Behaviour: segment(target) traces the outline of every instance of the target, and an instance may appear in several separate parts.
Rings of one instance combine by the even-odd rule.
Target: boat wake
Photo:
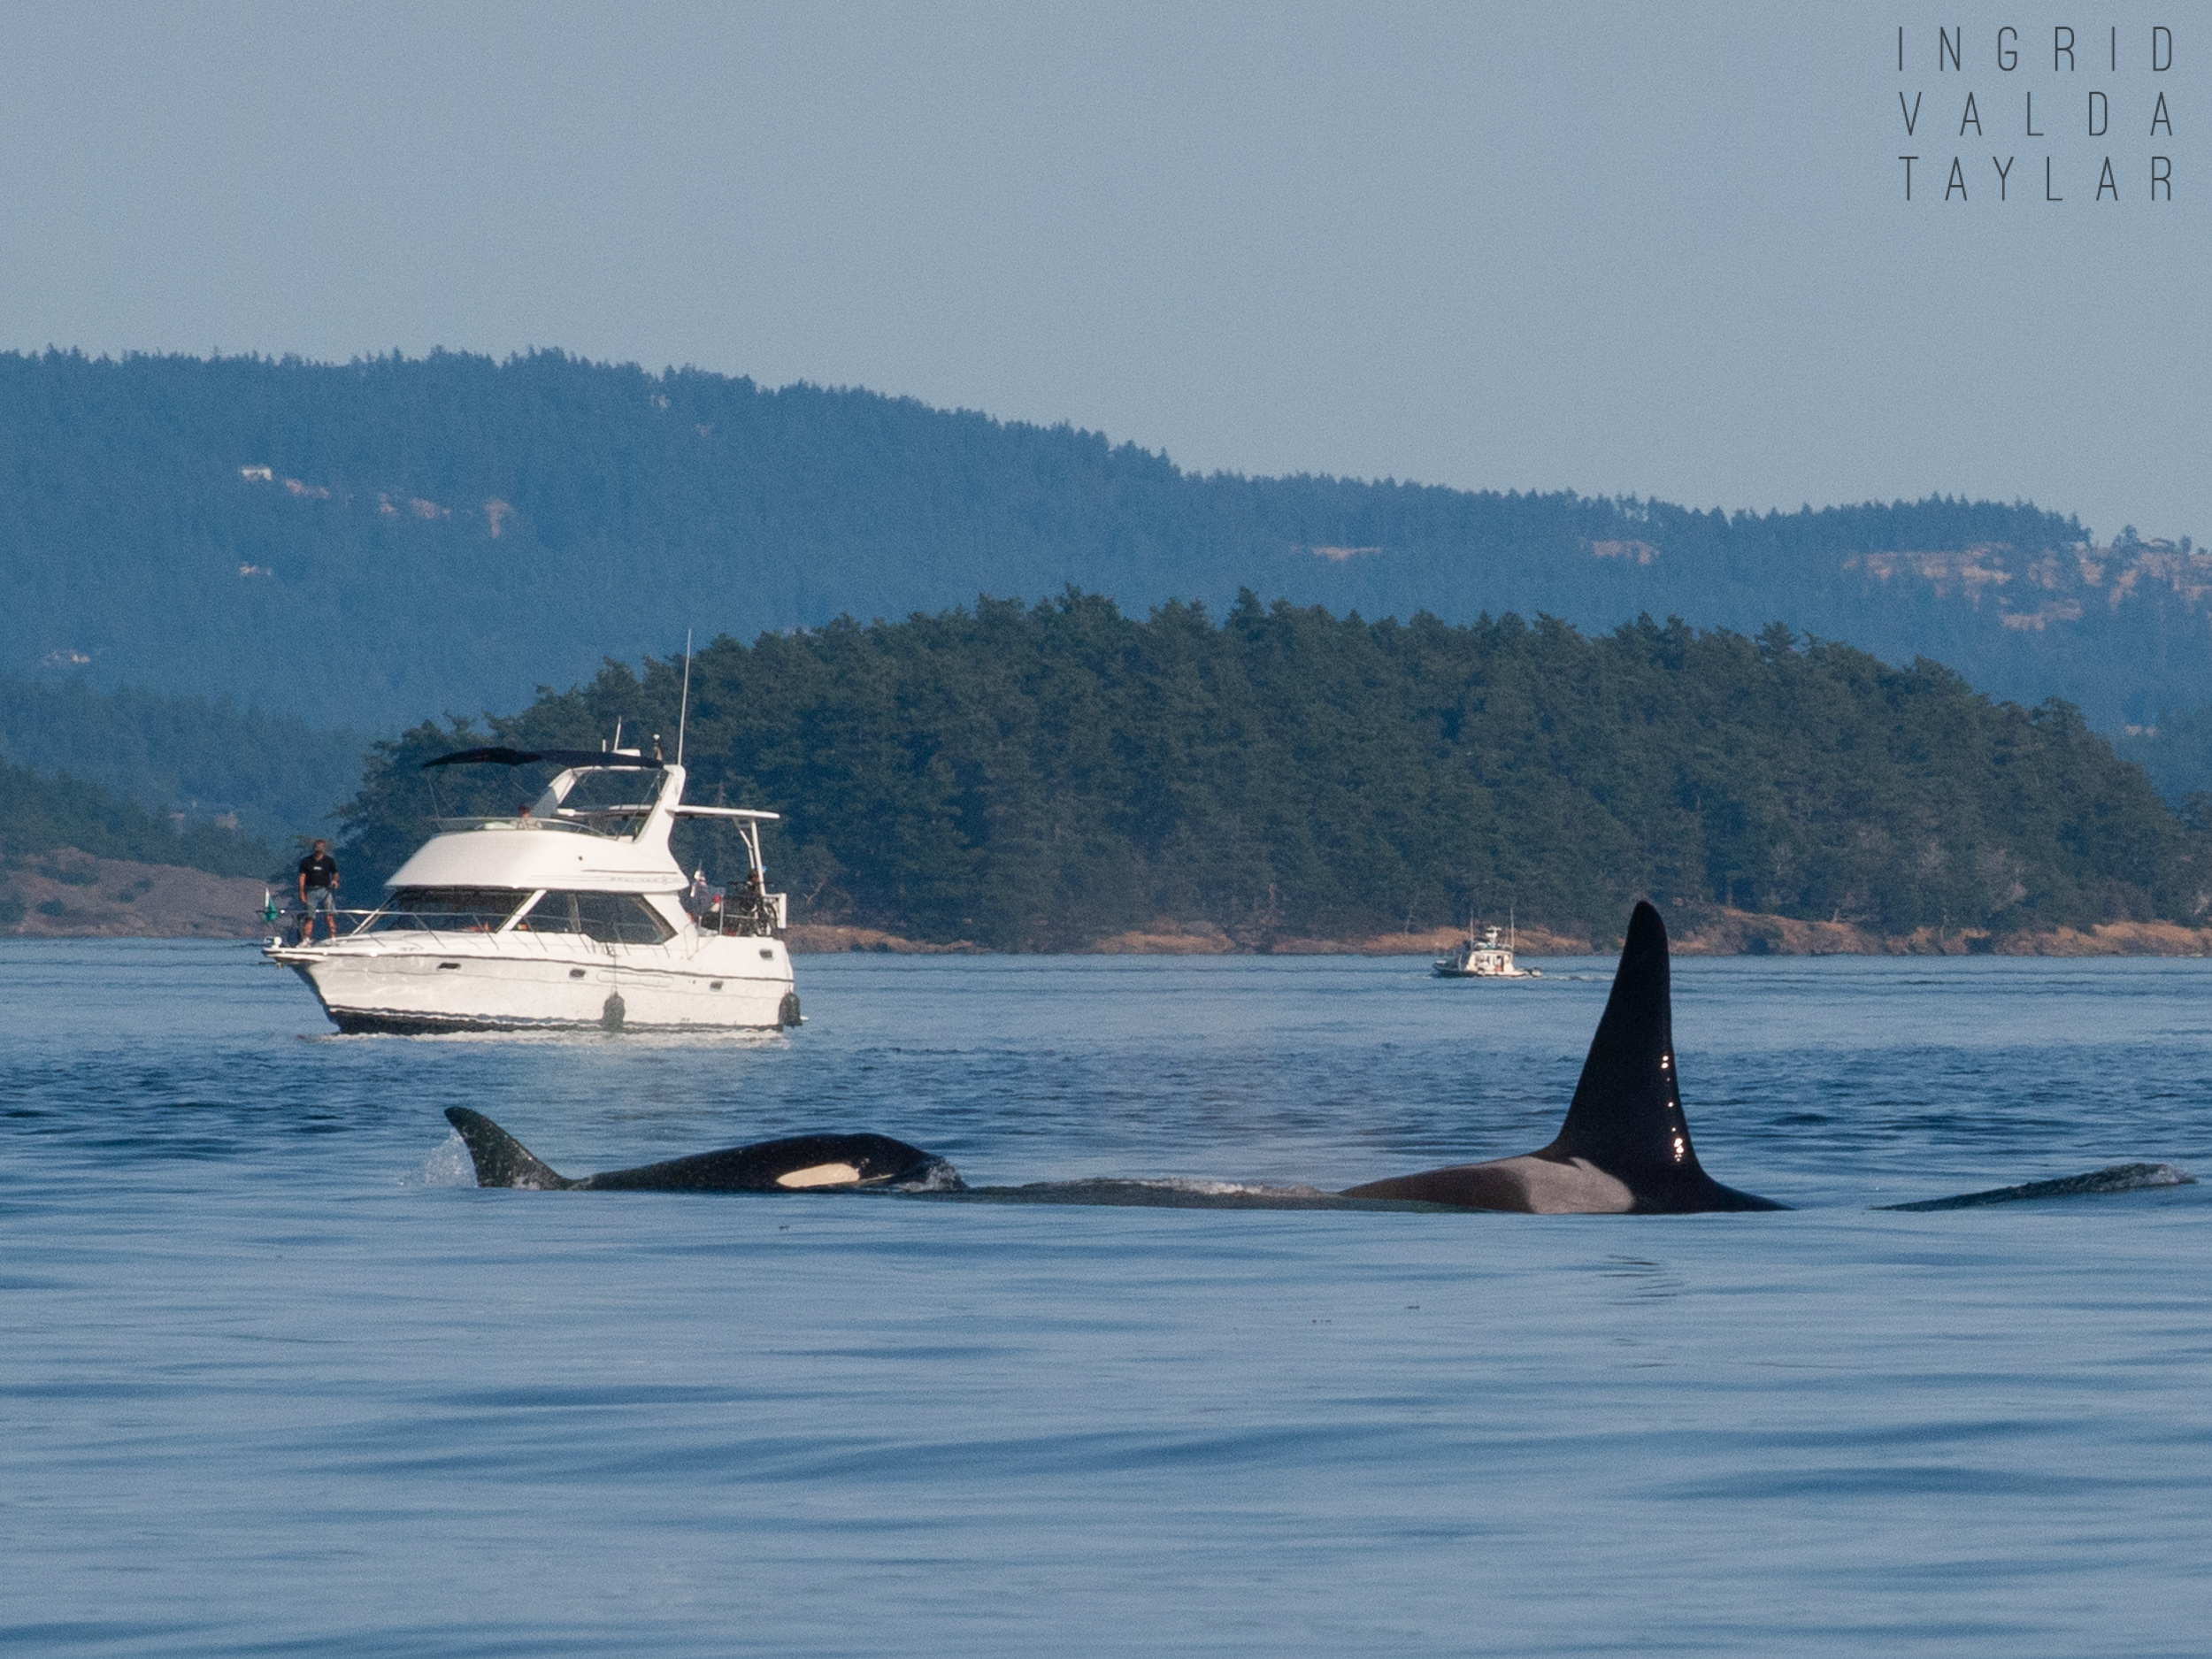
[[[789,1038],[785,1028],[695,1025],[677,1027],[626,1027],[612,1033],[597,1025],[511,1025],[495,1029],[392,1032],[335,1031],[301,1033],[303,1041],[318,1043],[394,1042],[449,1046],[477,1045],[503,1051],[534,1046],[603,1048],[617,1044],[624,1053],[654,1049],[687,1050],[706,1047],[754,1048],[787,1044]]]

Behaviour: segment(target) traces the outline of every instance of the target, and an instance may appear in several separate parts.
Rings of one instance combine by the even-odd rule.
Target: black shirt
[[[298,871],[304,886],[309,888],[326,888],[334,886],[338,878],[338,867],[334,858],[326,853],[311,854],[299,861]]]

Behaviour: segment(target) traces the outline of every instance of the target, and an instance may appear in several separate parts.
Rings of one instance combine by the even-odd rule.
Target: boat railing
[[[404,910],[367,913],[374,919],[375,926],[357,926],[352,932],[448,933],[487,934],[499,932],[506,924],[507,917],[488,911],[457,911],[442,912]]]
[[[395,910],[380,907],[376,909],[343,909],[315,913],[319,933],[319,915],[329,914],[337,923],[336,938],[350,938],[367,933],[380,933],[390,932],[428,934],[469,934],[480,936],[499,932],[505,926],[508,917],[489,911],[435,911]],[[294,904],[280,913],[278,920],[303,944],[308,941],[303,927],[311,918],[308,911]]]
[[[786,895],[764,892],[749,884],[734,887],[699,917],[701,931],[732,936],[768,937],[781,932],[787,925],[787,902]]]
[[[337,909],[315,914],[319,919],[321,915],[329,915],[337,925],[337,937],[344,938],[357,933],[368,919],[379,914],[376,909]],[[311,913],[296,904],[288,906],[271,918],[265,912],[265,918],[280,924],[291,933],[298,934]]]

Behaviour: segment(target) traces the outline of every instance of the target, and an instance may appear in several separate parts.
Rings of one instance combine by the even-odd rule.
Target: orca
[[[943,1159],[896,1140],[875,1133],[825,1133],[780,1139],[576,1179],[564,1177],[541,1162],[491,1118],[468,1109],[454,1107],[444,1114],[467,1146],[480,1187],[548,1190],[636,1190],[673,1192],[754,1192],[872,1189],[957,1190],[962,1185],[957,1172]]]
[[[641,1190],[672,1192],[893,1191],[967,1202],[1283,1209],[1448,1209],[1546,1214],[1663,1214],[1785,1210],[1791,1207],[1715,1181],[1699,1164],[1684,1114],[1671,1031],[1671,976],[1666,929],[1657,910],[1640,901],[1634,908],[1611,989],[1561,1128],[1551,1143],[1532,1153],[1372,1181],[1333,1194],[1309,1187],[1268,1189],[1098,1179],[972,1189],[945,1159],[891,1138],[873,1133],[823,1133],[765,1141],[577,1179],[560,1176],[486,1115],[455,1107],[444,1114],[468,1147],[480,1187],[554,1190]],[[2191,1175],[2169,1164],[2136,1164],[1993,1191],[1881,1207],[1896,1210],[1949,1210],[2008,1202],[2190,1184]]]
[[[1698,1163],[1683,1111],[1672,1038],[1668,941],[1663,919],[1653,905],[1640,901],[1634,908],[1612,987],[1560,1133],[1548,1146],[1525,1156],[1453,1166],[1371,1182],[1344,1190],[1345,1198],[1409,1202],[1464,1209],[1546,1214],[1600,1213],[1665,1214],[1786,1210],[1788,1206],[1727,1187],[1710,1178]]]
[[[1940,1198],[1872,1207],[1885,1211],[1923,1212],[1985,1207],[1994,1204],[2093,1194],[2127,1193],[2161,1187],[2195,1184],[2193,1175],[2170,1164],[2138,1162],[2110,1166],[2076,1176],[2053,1179]]]

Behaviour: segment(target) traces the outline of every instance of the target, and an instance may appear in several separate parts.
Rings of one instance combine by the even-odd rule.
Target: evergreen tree
[[[1217,625],[1200,605],[1166,604],[1138,621],[1105,599],[1075,591],[1035,607],[1005,600],[888,623],[713,641],[694,663],[687,746],[693,796],[781,810],[767,845],[803,919],[843,920],[1010,949],[1064,949],[1161,918],[1218,926],[1248,943],[1451,924],[1516,905],[1523,919],[1606,932],[1639,893],[1674,906],[1717,904],[1904,932],[1921,926],[2004,930],[2125,918],[2201,919],[2212,897],[2206,842],[2067,705],[1994,703],[1934,662],[1894,669],[1860,651],[1770,627],[1757,639],[1644,618],[1594,639],[1552,618],[1369,622],[1243,595]],[[448,811],[511,810],[526,781],[423,773],[422,760],[488,739],[521,747],[596,746],[620,718],[630,733],[675,731],[680,664],[648,659],[641,675],[622,665],[487,726],[429,723],[382,747],[346,818],[355,864],[389,869],[430,831],[435,790]],[[711,833],[689,830],[680,856],[733,868]]]

